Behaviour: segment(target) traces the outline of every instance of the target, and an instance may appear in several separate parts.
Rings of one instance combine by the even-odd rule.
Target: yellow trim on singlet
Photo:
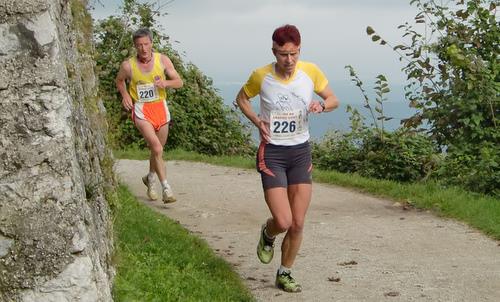
[[[323,91],[326,87],[328,85],[328,81],[326,77],[320,69],[315,64],[307,62],[302,61],[298,61],[297,68],[302,70],[310,77],[314,84],[314,91],[315,93],[319,93]]]
[[[306,73],[311,80],[314,86],[313,89],[315,93],[319,93],[325,89],[328,84],[328,80],[321,70],[314,64],[309,62],[297,61],[296,69],[293,74],[289,79],[285,80],[279,77],[276,73],[274,69],[275,68],[273,63],[254,70],[250,77],[243,87],[244,91],[249,98],[253,98],[255,96],[260,93],[262,83],[267,75],[271,74],[276,81],[284,85],[288,85],[296,80],[297,71],[301,70]]]
[[[152,70],[149,72],[145,73],[140,70],[137,64],[137,58],[133,57],[129,58],[129,62],[131,69],[131,79],[129,85],[129,93],[135,103],[139,99],[136,86],[139,84],[143,84],[154,83],[154,78],[159,75],[162,80],[166,79],[163,66],[161,62],[161,53],[153,53],[153,57],[154,63]],[[155,102],[161,101],[166,99],[166,90],[164,89],[157,88],[157,99],[152,102]]]
[[[269,64],[265,66],[254,70],[250,77],[246,83],[243,87],[245,94],[250,98],[252,98],[258,94],[259,94],[263,80],[267,74],[273,73],[273,64]]]

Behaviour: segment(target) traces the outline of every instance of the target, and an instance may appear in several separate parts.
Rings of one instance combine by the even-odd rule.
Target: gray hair
[[[135,42],[137,38],[146,37],[147,35],[152,42],[152,35],[151,31],[147,28],[141,28],[139,29],[133,33],[133,41]]]

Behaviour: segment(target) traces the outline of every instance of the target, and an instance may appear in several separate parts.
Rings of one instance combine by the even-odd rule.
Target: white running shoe
[[[142,178],[143,183],[147,186],[147,196],[152,200],[157,200],[158,198],[158,196],[154,188],[154,182],[149,180],[149,179],[148,175],[144,176]]]
[[[170,186],[170,185],[167,184],[165,188],[164,186],[162,197],[163,197],[163,202],[166,203],[172,203],[176,201],[176,199],[173,194],[173,192]]]

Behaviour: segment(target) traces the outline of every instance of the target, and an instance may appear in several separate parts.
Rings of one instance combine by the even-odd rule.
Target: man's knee
[[[155,144],[151,146],[150,145],[150,150],[153,155],[156,156],[162,156],[163,152],[163,147],[162,145],[158,143],[159,144]]]

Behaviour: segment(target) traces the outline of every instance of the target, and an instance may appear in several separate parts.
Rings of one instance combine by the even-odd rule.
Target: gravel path
[[[269,215],[263,197],[259,176],[256,171],[180,161],[168,161],[167,166],[169,181],[178,199],[176,203],[165,205],[158,201],[148,201],[140,178],[148,169],[148,161],[118,160],[116,170],[121,180],[126,184],[142,203],[179,222],[185,227],[206,240],[216,253],[231,263],[258,301],[457,301],[471,302],[486,301],[500,302],[500,243],[461,223],[437,217],[424,211],[408,210],[393,201],[371,197],[345,188],[314,183],[312,204],[307,215],[303,245],[295,263],[293,274],[303,287],[303,293],[288,294],[274,288],[274,279],[280,256],[279,248],[282,236],[278,238],[275,259],[268,265],[261,264],[257,259],[255,251],[261,225]]]

